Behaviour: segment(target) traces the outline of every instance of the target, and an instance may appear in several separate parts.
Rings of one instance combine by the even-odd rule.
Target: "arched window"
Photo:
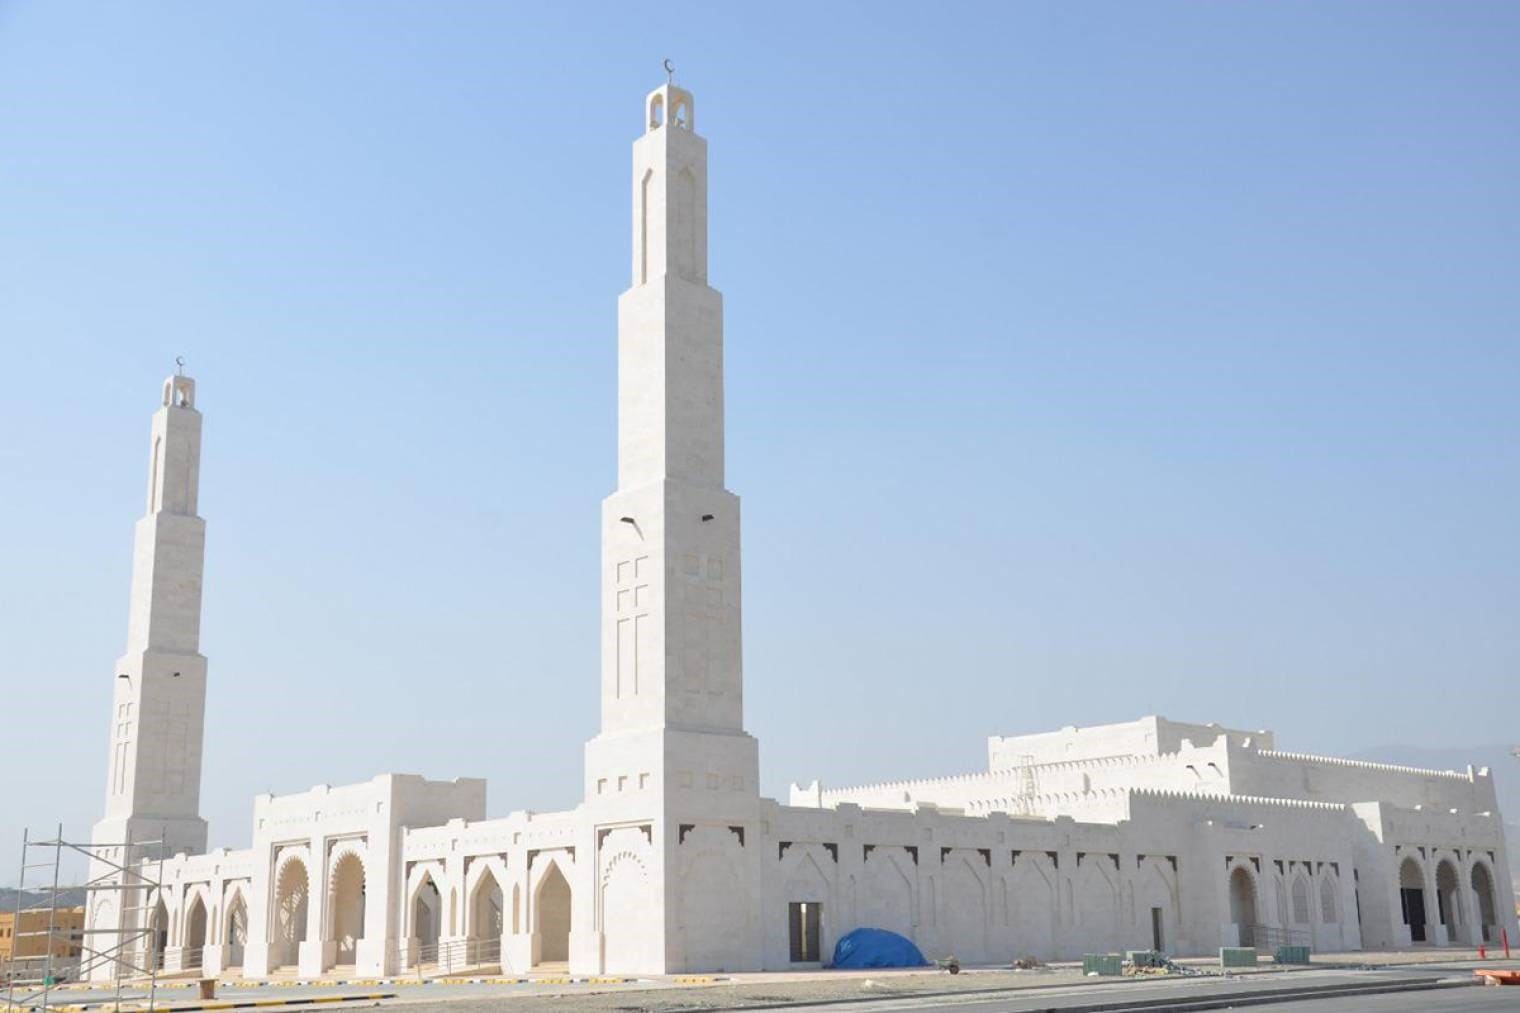
[[[665,116],[664,99],[663,95],[657,93],[651,98],[649,108],[649,119],[648,126],[650,130],[657,129],[664,124]]]

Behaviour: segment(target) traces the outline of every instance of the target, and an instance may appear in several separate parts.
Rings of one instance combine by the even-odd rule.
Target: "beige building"
[[[53,957],[71,961],[78,960],[81,954],[85,913],[85,907],[60,908],[53,912],[46,908],[34,908],[25,910],[0,912],[0,968],[8,969],[12,959],[43,958],[50,948]],[[50,933],[50,914],[52,918],[52,928]]]

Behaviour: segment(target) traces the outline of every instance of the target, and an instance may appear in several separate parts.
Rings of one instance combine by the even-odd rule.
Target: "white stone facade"
[[[602,505],[601,732],[586,745],[584,798],[574,810],[485,818],[485,782],[385,774],[365,783],[255,799],[253,845],[207,853],[199,800],[206,664],[198,649],[205,522],[196,513],[201,423],[190,378],[170,377],[153,420],[148,512],[137,528],[127,655],[117,665],[106,810],[94,840],[164,879],[163,889],[92,893],[90,927],[152,926],[152,959],[171,969],[316,976],[343,967],[360,976],[500,965],[506,972],[561,965],[573,973],[775,970],[825,961],[840,934],[865,924],[908,934],[928,953],[982,963],[1156,946],[1176,955],[1289,938],[1326,950],[1476,942],[1516,930],[1501,821],[1488,771],[1438,772],[1278,752],[1270,734],[1144,718],[1130,723],[989,740],[986,772],[839,790],[794,787],[786,805],[758,794],[758,743],[743,727],[739,500],[724,487],[722,297],[707,284],[707,160],[690,93],[668,84],[646,98],[643,135],[634,143],[632,284],[619,301],[618,486]]]

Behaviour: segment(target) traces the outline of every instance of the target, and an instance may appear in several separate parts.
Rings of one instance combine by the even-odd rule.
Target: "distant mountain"
[[[1437,749],[1391,745],[1351,754],[1353,759],[1439,769],[1464,770],[1469,763],[1476,768],[1489,767],[1493,775],[1500,811],[1506,822],[1506,834],[1511,876],[1520,891],[1520,760],[1513,755],[1509,746],[1495,745]]]
[[[86,890],[82,887],[60,887],[58,897],[58,907],[85,906]],[[22,891],[20,901],[21,908],[44,907],[48,905],[50,891]],[[12,888],[0,888],[0,912],[14,911],[17,905],[17,891]]]

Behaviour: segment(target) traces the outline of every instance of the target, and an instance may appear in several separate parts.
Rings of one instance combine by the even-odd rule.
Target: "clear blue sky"
[[[628,284],[629,148],[663,57],[674,58],[711,148],[711,280],[726,294],[730,487],[744,498],[746,703],[768,793],[816,775],[833,784],[976,769],[988,735],[1161,714],[1274,729],[1285,746],[1338,753],[1393,743],[1441,749],[1519,739],[1520,611],[1520,5],[1496,3],[605,5],[417,3],[84,3],[0,1],[0,594],[2,867],[23,822],[86,833],[103,799],[112,668],[124,642],[132,523],[144,509],[149,417],[175,355],[187,357],[206,417],[202,512],[210,522],[203,647],[211,662],[203,803],[215,844],[246,841],[252,795],[397,771],[489,777],[491,812],[573,805],[597,711],[598,504],[614,483],[615,296]]]

